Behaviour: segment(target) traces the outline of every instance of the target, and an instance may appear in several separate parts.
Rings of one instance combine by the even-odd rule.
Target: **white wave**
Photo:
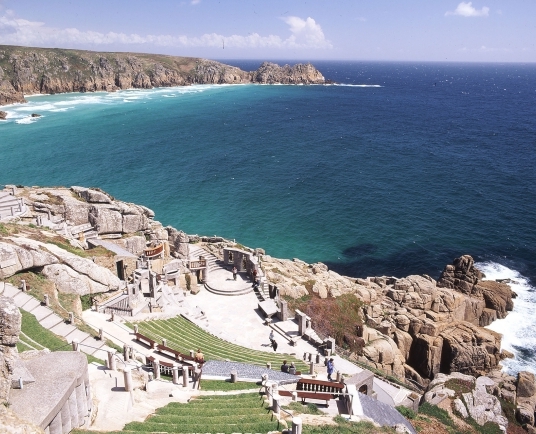
[[[62,108],[56,108],[49,111],[53,112],[64,112],[75,108],[73,107],[66,107]]]
[[[47,111],[51,110],[55,108],[54,104],[50,104],[44,103],[46,104],[33,104],[29,106],[25,106],[19,107],[15,110],[17,111],[30,112],[43,111]]]
[[[36,122],[41,117],[33,117],[30,116],[19,119],[18,118],[15,122],[18,124],[30,124]]]
[[[493,262],[475,263],[476,267],[486,275],[485,280],[510,279],[510,286],[517,296],[514,300],[514,309],[503,319],[497,320],[485,328],[498,332],[503,335],[501,348],[511,352],[515,355],[515,359],[506,359],[501,362],[504,370],[512,374],[525,370],[536,373],[536,328],[536,288],[530,285],[529,280],[517,271]]]
[[[368,88],[380,88],[384,86],[373,84],[348,84],[340,83],[336,83],[331,85],[333,85],[334,86],[345,87],[349,87]]]

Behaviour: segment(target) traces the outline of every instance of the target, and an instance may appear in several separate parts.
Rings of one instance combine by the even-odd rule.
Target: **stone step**
[[[253,287],[248,284],[249,286],[245,287],[245,286],[240,287],[233,290],[224,290],[215,288],[210,286],[208,282],[204,285],[208,292],[210,292],[219,295],[231,296],[235,296],[247,294],[251,292],[253,292]]]

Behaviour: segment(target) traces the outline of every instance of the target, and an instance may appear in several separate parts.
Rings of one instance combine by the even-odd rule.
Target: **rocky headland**
[[[184,86],[195,84],[233,84],[250,83],[273,84],[324,84],[325,80],[321,73],[311,64],[286,65],[282,66],[267,62],[263,63],[257,71],[249,72],[215,61],[198,58],[169,56],[150,54],[97,52],[77,50],[36,48],[0,45],[0,105],[25,102],[24,95],[37,94],[50,94],[74,92],[116,91],[121,89]]]
[[[276,285],[291,308],[298,308],[311,317],[313,328],[321,335],[336,336],[338,346],[351,358],[431,393],[425,399],[435,404],[449,397],[462,414],[468,413],[476,420],[504,424],[500,408],[502,403],[511,403],[520,422],[533,426],[536,403],[536,385],[533,374],[522,372],[515,377],[501,372],[500,360],[514,355],[501,350],[501,335],[484,327],[512,311],[516,295],[507,283],[488,280],[475,266],[472,256],[462,255],[446,266],[437,280],[427,275],[413,275],[405,277],[379,276],[358,278],[339,275],[322,263],[309,264],[297,259],[290,260],[273,258],[260,249],[254,249],[262,258],[262,269],[268,281]],[[154,220],[154,212],[143,206],[119,201],[101,190],[78,187],[64,188],[10,187],[5,190],[23,198],[28,209],[26,213],[16,218],[18,225],[4,226],[0,234],[0,280],[12,279],[21,273],[34,272],[53,284],[56,293],[104,295],[118,289],[120,282],[116,275],[115,261],[99,255],[82,257],[69,251],[69,247],[87,249],[85,236],[63,238],[60,233],[68,229],[73,234],[97,235],[138,256],[150,243],[168,242],[172,256],[184,259],[188,257],[188,246],[193,243],[202,245],[208,251],[219,254],[224,246],[237,247],[234,242],[222,238],[190,235]],[[338,300],[358,308],[349,312],[337,313],[344,321],[324,321]],[[460,381],[469,387],[463,396],[448,387]],[[33,225],[37,221],[53,222],[56,231]],[[268,71],[263,79],[270,80]]]

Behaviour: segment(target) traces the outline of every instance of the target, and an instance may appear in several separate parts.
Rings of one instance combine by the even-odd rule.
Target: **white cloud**
[[[12,13],[4,13],[0,18],[0,44],[9,44],[31,46],[50,46],[75,47],[123,45],[150,45],[162,47],[221,47],[224,40],[226,48],[276,48],[281,49],[298,48],[321,49],[333,47],[326,38],[319,24],[312,18],[302,19],[298,17],[286,17],[282,19],[288,24],[291,35],[285,39],[278,35],[261,36],[257,33],[253,33],[246,36],[240,35],[231,35],[227,36],[214,33],[204,34],[200,36],[170,35],[150,35],[129,34],[112,32],[104,33],[92,31],[81,31],[75,28],[67,28],[61,29],[49,27],[43,22],[36,22],[18,18]]]
[[[490,11],[489,7],[484,6],[479,10],[472,6],[472,2],[461,2],[454,11],[449,11],[445,13],[445,16],[453,15],[457,15],[465,17],[479,17],[488,16]]]
[[[292,34],[291,37],[286,40],[285,43],[298,47],[319,48],[331,48],[331,44],[326,39],[321,27],[313,18],[309,17],[305,20],[295,16],[281,17],[281,19],[290,26],[290,30]]]
[[[200,0],[191,0],[191,2],[189,2],[193,5],[196,5],[200,3],[202,1]]]

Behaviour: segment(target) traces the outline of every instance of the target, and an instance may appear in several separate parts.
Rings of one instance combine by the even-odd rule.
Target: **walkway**
[[[107,351],[111,349],[103,343],[87,333],[81,331],[73,325],[66,323],[65,320],[56,314],[48,307],[41,304],[41,302],[29,294],[23,292],[9,283],[0,282],[0,293],[8,297],[12,297],[18,307],[34,315],[41,325],[55,334],[64,338],[70,343],[74,340],[78,340],[81,351],[102,360],[106,360],[107,356]]]

